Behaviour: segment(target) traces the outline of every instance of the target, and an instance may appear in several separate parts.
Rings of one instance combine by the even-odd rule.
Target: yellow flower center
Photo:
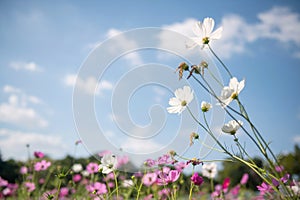
[[[238,95],[235,91],[234,93],[231,94],[231,98],[233,99],[237,99]]]
[[[202,38],[203,44],[208,44],[209,42],[209,38],[207,37],[205,37],[203,39]]]
[[[186,106],[187,104],[187,102],[185,100],[181,102],[181,106]]]

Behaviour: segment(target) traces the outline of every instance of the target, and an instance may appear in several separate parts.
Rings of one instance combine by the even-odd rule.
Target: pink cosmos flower
[[[148,159],[144,162],[145,166],[150,167],[152,167],[156,165],[156,161],[152,159]]]
[[[107,154],[112,154],[112,152],[108,150],[106,150],[101,152],[98,154],[101,158],[102,157]]]
[[[166,154],[158,158],[157,163],[159,165],[164,165],[169,164],[173,161],[170,160],[170,155]]]
[[[170,189],[169,188],[166,188],[162,189],[162,190],[158,192],[159,198],[159,199],[164,200],[168,199],[170,193]]]
[[[35,171],[43,171],[47,169],[47,168],[51,166],[51,162],[44,160],[43,159],[42,161],[35,163],[34,167]]]
[[[9,196],[13,194],[13,191],[9,188],[5,188],[2,192],[3,195],[5,196]],[[0,192],[0,196],[1,198],[1,194]]]
[[[150,194],[145,197],[144,198],[143,200],[152,200],[154,198],[153,194]]]
[[[202,177],[197,174],[199,173],[194,173],[191,178],[191,181],[196,185],[200,186],[204,181]]]
[[[144,185],[149,186],[155,183],[157,179],[157,174],[155,173],[148,173],[144,175],[142,179],[142,181]]]
[[[109,188],[113,188],[115,186],[114,182],[108,182],[107,184]]]
[[[0,177],[0,187],[7,186],[8,185],[8,181],[4,179],[2,179],[1,175]]]
[[[175,165],[175,169],[180,172],[182,172],[185,168],[187,166],[185,162],[180,162]]]
[[[272,191],[272,187],[264,182],[259,186],[257,186],[257,188],[260,192],[261,196],[262,195],[264,194]]]
[[[242,177],[240,181],[240,184],[245,185],[248,181],[249,176],[246,172]]]
[[[20,169],[20,174],[27,174],[28,172],[28,168],[26,166],[22,166]]]
[[[59,197],[66,197],[69,193],[69,188],[65,187],[62,187],[60,190]]]
[[[230,191],[232,195],[237,196],[239,194],[240,186],[241,185],[238,185],[236,186],[230,190]]]
[[[278,172],[282,172],[284,169],[284,167],[282,166],[275,166],[275,170]]]
[[[88,164],[86,168],[86,170],[87,170],[89,174],[93,174],[98,172],[99,168],[97,163],[92,162]]]
[[[117,168],[121,167],[123,165],[127,164],[129,160],[128,156],[124,155],[124,156],[117,157]]]
[[[43,153],[39,151],[35,151],[34,154],[35,157],[38,158],[43,158],[45,156],[44,153]]]
[[[75,174],[73,177],[73,181],[76,183],[80,181],[82,178],[83,177],[79,174]]]
[[[169,173],[165,173],[162,171],[159,172],[158,175],[157,181],[156,181],[158,185],[167,185],[168,183],[172,183],[178,180],[179,176],[180,176],[180,172],[176,170],[170,170]]]
[[[96,182],[87,186],[86,187],[87,191],[88,191],[97,195],[103,194],[107,193],[107,189],[105,184],[98,182]]]
[[[41,183],[41,185],[45,183],[45,179],[44,178],[40,178],[38,182],[40,185]]]
[[[24,184],[26,189],[27,189],[28,192],[31,192],[35,190],[35,184],[31,182],[25,182]]]

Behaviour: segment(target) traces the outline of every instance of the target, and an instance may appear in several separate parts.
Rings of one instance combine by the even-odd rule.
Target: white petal
[[[222,37],[223,27],[220,27],[212,33],[211,34],[209,38],[212,40],[216,40],[221,38]]]
[[[104,167],[102,171],[103,174],[108,174],[112,172],[113,170],[107,167]]]
[[[168,107],[167,110],[169,113],[180,113],[181,111],[181,106],[177,106],[175,107]]]
[[[237,91],[237,88],[239,83],[236,77],[232,77],[234,78],[231,78],[229,84],[229,88],[230,88],[235,91]]]
[[[193,28],[193,31],[195,35],[201,38],[203,37],[202,23],[199,21],[197,22],[196,22]]]
[[[173,99],[172,97],[169,101],[169,105],[174,106],[182,105],[181,104],[181,103],[178,99],[173,97]]]
[[[238,95],[243,89],[245,85],[245,80],[242,80],[239,84],[237,90]]]
[[[203,36],[210,36],[211,33],[214,27],[214,19],[210,18],[205,18],[203,22],[203,26],[205,29],[204,33],[206,34]]]

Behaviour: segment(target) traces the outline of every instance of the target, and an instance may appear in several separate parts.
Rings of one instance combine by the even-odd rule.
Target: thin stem
[[[207,70],[211,76],[221,87],[222,89],[224,86],[214,75],[210,70],[208,67]]]
[[[231,73],[224,63],[222,61],[216,54],[212,49],[210,45],[208,44],[209,49],[211,52],[216,58],[220,63],[226,71],[230,77],[231,79],[233,77]]]
[[[210,178],[210,179],[211,192],[213,192],[214,191],[214,187],[213,178]]]
[[[116,171],[113,171],[115,184],[116,188],[117,198],[117,200],[119,199],[119,195],[118,186],[117,176],[115,172]]]

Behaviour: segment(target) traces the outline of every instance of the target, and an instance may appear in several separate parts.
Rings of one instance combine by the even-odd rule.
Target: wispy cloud
[[[51,135],[47,135],[39,133],[33,132],[26,132],[18,131],[7,129],[0,129],[0,135],[1,139],[0,141],[1,151],[6,158],[12,158],[20,160],[27,160],[28,156],[26,149],[26,145],[29,144],[32,152],[37,150],[42,151],[46,153],[52,157],[62,157],[68,149],[66,144],[61,136],[53,134]]]
[[[246,45],[254,42],[260,39],[269,39],[279,41],[284,47],[294,46],[298,48],[300,47],[300,15],[291,11],[288,7],[274,7],[273,8],[257,15],[258,22],[252,23],[247,22],[247,20],[240,16],[235,14],[230,14],[223,17],[220,23],[216,22],[216,26],[223,26],[223,31],[222,38],[212,43],[213,46],[223,58],[230,58],[237,53],[242,53],[246,52]],[[181,22],[163,26],[164,28],[179,32],[190,37],[193,36],[192,29],[195,22],[203,19],[195,19],[191,18]],[[299,59],[299,51],[294,51],[291,55]],[[162,46],[167,45],[163,43],[171,43],[165,38],[162,42]]]
[[[113,85],[110,81],[104,80],[98,82],[96,78],[91,76],[84,79],[80,77],[79,77],[75,74],[67,74],[64,78],[64,83],[66,86],[75,87],[75,86],[81,91],[87,93],[85,94],[94,95],[100,95],[106,90],[111,90],[113,89]]]
[[[38,72],[42,71],[42,68],[39,66],[34,62],[14,62],[16,61],[9,63],[9,66],[17,71],[23,70],[33,72]]]
[[[3,122],[23,127],[34,128],[42,128],[48,126],[48,121],[41,117],[37,112],[32,106],[34,104],[40,104],[43,102],[39,98],[31,95],[28,95],[20,89],[14,87],[9,85],[3,86],[3,92],[7,93],[9,94],[7,102],[2,102],[0,105],[0,121]]]

